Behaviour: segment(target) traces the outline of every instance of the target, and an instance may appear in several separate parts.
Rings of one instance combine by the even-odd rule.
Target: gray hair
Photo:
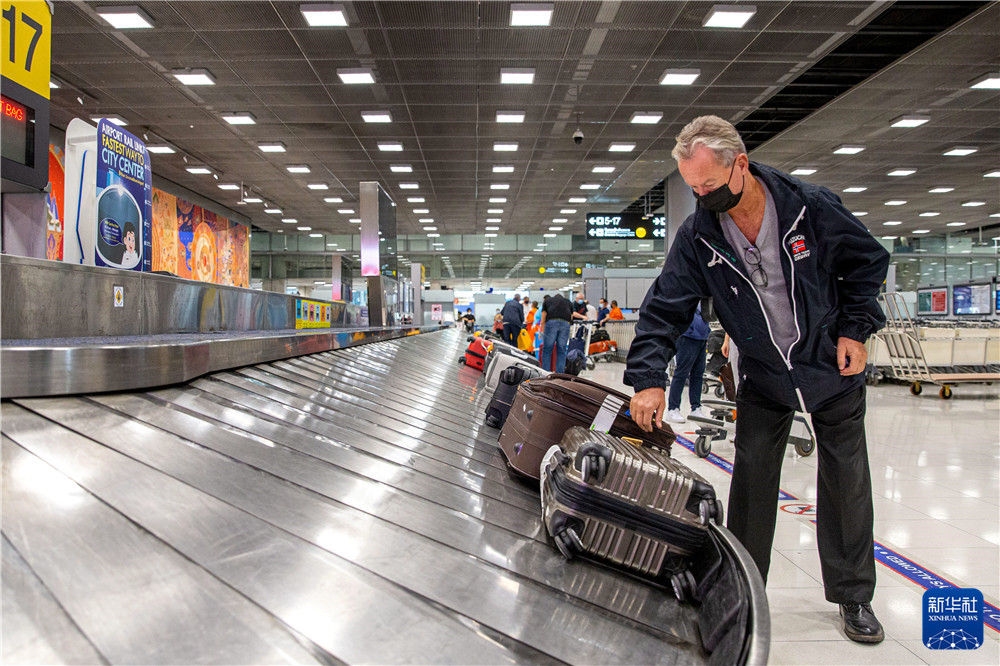
[[[711,115],[697,117],[687,124],[676,137],[677,142],[671,154],[674,159],[678,161],[690,159],[699,145],[703,145],[712,150],[718,161],[727,167],[732,165],[737,155],[741,153],[746,153],[746,148],[738,132],[733,124],[717,116]]]

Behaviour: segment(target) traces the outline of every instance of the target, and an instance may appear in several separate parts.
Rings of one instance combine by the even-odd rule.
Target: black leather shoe
[[[883,628],[875,616],[869,603],[849,603],[840,605],[840,614],[844,620],[844,630],[848,638],[856,642],[873,644],[882,642],[884,638]]]

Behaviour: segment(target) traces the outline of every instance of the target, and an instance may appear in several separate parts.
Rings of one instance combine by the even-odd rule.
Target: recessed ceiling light
[[[368,123],[388,123],[392,122],[391,112],[387,111],[363,111],[361,115],[364,121]]]
[[[488,226],[484,227],[485,231],[497,231],[501,228],[497,226]]]
[[[489,208],[487,211],[488,214],[492,214],[496,215],[503,214],[504,210],[505,209],[499,208]]]
[[[424,231],[436,231],[438,230],[436,226],[425,226],[421,228]]]
[[[248,112],[239,112],[235,113],[225,113],[221,115],[222,119],[232,125],[251,125],[256,124],[255,117],[254,115]]]
[[[567,222],[568,220],[565,218],[554,218],[551,223],[558,224],[562,224]]]
[[[169,145],[164,144],[162,145],[147,145],[147,151],[154,154],[172,154],[176,152],[174,148]]]
[[[120,30],[129,29],[145,29],[152,28],[154,24],[152,20],[146,12],[139,7],[135,6],[118,6],[114,7],[99,7],[95,9],[99,16],[115,28]]]
[[[859,193],[867,190],[867,187],[859,186],[853,186],[844,189],[843,192],[848,193]]]
[[[700,69],[667,69],[663,74],[660,81],[660,85],[689,85],[693,84],[700,74]]]
[[[411,165],[405,164],[407,165],[400,164],[398,165],[390,165],[391,172],[398,173],[412,173],[413,169]]]
[[[341,214],[350,215],[354,214],[356,210],[349,208],[342,208],[337,210],[337,212]]]
[[[811,175],[816,173],[817,169],[811,168],[800,167],[790,172],[792,176],[793,175]]]
[[[852,211],[852,213],[850,213],[856,217],[862,217],[868,215],[868,211]]]
[[[964,226],[967,224],[964,222],[950,222],[946,224],[946,226],[951,227],[959,227]]]
[[[263,200],[259,197],[252,196],[248,196],[243,199],[244,203],[262,203]]]
[[[978,149],[974,147],[957,146],[943,153],[944,156],[966,156],[975,153]]]
[[[576,204],[585,203],[589,200],[588,199],[583,197],[571,197],[568,199],[568,203]]]
[[[918,230],[914,230],[910,233],[917,235],[915,234],[925,234],[930,233],[930,230],[924,229],[919,229]]]
[[[894,119],[891,123],[891,127],[902,128],[910,128],[917,127],[930,121],[930,117],[925,115],[904,115]]]
[[[498,234],[494,233],[485,233],[484,236],[488,238],[494,238],[498,236]]]
[[[939,216],[941,212],[927,211],[929,212],[924,212],[919,214],[920,217],[932,217]]]
[[[350,218],[349,221],[350,223],[355,224],[360,224],[361,222],[361,218]]]
[[[936,187],[929,190],[928,189],[928,193],[948,193],[954,191],[955,187]]]
[[[529,84],[533,83],[535,69],[531,68],[502,68],[500,80],[502,84]]]
[[[987,172],[983,174],[984,179],[985,178],[1000,178],[1000,170],[992,170],[994,171]]]
[[[610,173],[614,172],[615,168],[614,166],[599,166],[601,165],[593,167],[592,173]]]
[[[635,143],[623,143],[615,142],[610,145],[608,149],[611,152],[630,152],[635,149]]]
[[[368,68],[344,68],[336,70],[338,76],[344,84],[373,84],[375,81],[372,71]]]
[[[563,208],[565,209],[560,209],[560,213],[563,214],[575,214],[577,211],[577,209]]]
[[[898,226],[902,224],[902,222],[900,221],[887,221],[882,224],[885,226]]]
[[[884,205],[889,206],[899,206],[904,205],[908,202],[905,200],[889,200],[884,202]]]
[[[299,231],[311,231],[313,227],[309,226],[298,226],[295,228]]]
[[[171,73],[180,83],[190,86],[213,85],[215,84],[214,76],[206,69],[174,69]]]
[[[493,150],[499,152],[512,152],[518,149],[518,143],[494,143]]]
[[[287,165],[286,170],[290,173],[301,174],[305,174],[310,173],[311,169],[308,165]]]
[[[546,26],[550,25],[553,9],[553,3],[512,3],[510,24],[512,27],[517,26]]]
[[[399,183],[400,189],[419,189],[419,184],[411,182]]]
[[[343,200],[342,197],[324,197],[324,202],[329,203],[342,203]]]
[[[407,198],[407,202],[412,203],[423,203],[425,202],[425,198],[421,196],[416,196],[414,197],[409,197]]]
[[[841,154],[852,155],[857,154],[865,150],[865,146],[861,145],[845,145],[840,146],[834,150],[834,154]]]
[[[290,224],[297,224],[297,219],[293,218],[284,218],[280,221],[283,223]]]
[[[489,203],[507,203],[507,197],[490,197],[489,199]]]
[[[960,203],[964,207],[978,207],[986,205],[985,201],[971,200]]]
[[[210,169],[206,167],[202,166],[192,166],[185,168],[189,173],[197,175],[206,175],[212,173]]]
[[[310,183],[306,185],[308,189],[320,191],[329,189],[327,183]]]
[[[703,21],[703,27],[716,28],[742,28],[746,23],[754,14],[756,10],[755,6],[741,5],[714,5]]]
[[[553,231],[555,232],[562,231],[564,227],[560,226],[550,226],[548,231]]]
[[[498,111],[496,115],[496,123],[523,123],[525,118],[526,113],[519,111]]]
[[[345,13],[342,5],[332,4],[302,4],[299,8],[309,27],[342,27],[348,25]]]
[[[282,210],[279,208],[265,208],[264,212],[267,214],[274,214],[278,215],[282,214]]]
[[[502,222],[503,221],[499,218],[487,218],[486,222],[492,224],[498,224]]]
[[[231,191],[240,189],[240,185],[233,183],[221,183],[216,186],[220,189],[223,190]]]
[[[970,88],[979,89],[1000,89],[1000,73],[986,73],[970,82]]]
[[[508,183],[490,183],[490,190],[509,190],[510,186]]]
[[[127,126],[127,121],[118,116],[114,115],[115,116],[92,117],[93,122],[98,123],[102,118],[108,122],[118,126]]]
[[[440,234],[438,233],[426,233],[427,237],[432,238],[436,238],[440,237]]]
[[[420,218],[419,217],[418,222],[422,224],[433,224],[435,220],[433,219],[435,218]]]
[[[285,145],[281,142],[276,142],[272,143],[266,143],[258,144],[258,148],[263,152],[268,153],[278,153],[287,151]]]
[[[545,238],[556,238],[558,234],[554,233],[546,233],[542,235]]]
[[[492,172],[495,173],[511,173],[515,170],[513,165],[493,165]]]
[[[656,124],[661,120],[663,115],[662,112],[642,112],[636,111],[631,117],[630,122],[634,124]]]
[[[886,240],[895,240],[899,237],[897,236],[882,236],[881,239]]]
[[[403,145],[398,142],[381,142],[377,144],[380,151],[391,152],[399,152],[403,150]]]
[[[897,177],[902,177],[909,176],[917,172],[915,169],[895,169],[887,173],[888,176]]]
[[[585,190],[596,190],[600,188],[600,184],[594,183],[585,183],[580,185],[580,189]]]

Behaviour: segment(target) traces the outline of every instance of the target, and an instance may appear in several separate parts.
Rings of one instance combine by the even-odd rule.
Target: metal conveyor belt
[[[466,343],[455,330],[380,342],[218,373],[181,386],[145,392],[13,400],[2,403],[3,517],[3,662],[8,663],[451,663],[700,664],[712,661],[700,645],[697,608],[678,604],[668,592],[590,563],[565,561],[546,540],[536,490],[509,479],[496,446],[496,431],[480,424],[484,404],[477,388],[478,373],[455,363]],[[767,659],[759,645],[750,662]]]

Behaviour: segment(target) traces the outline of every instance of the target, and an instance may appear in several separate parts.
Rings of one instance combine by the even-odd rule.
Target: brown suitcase
[[[567,430],[573,426],[591,427],[618,437],[626,437],[661,449],[668,455],[675,435],[668,425],[647,434],[627,415],[630,397],[620,392],[592,381],[571,375],[555,373],[546,377],[535,378],[519,386],[508,417],[500,433],[499,444],[509,467],[521,475],[538,481],[543,456],[551,446],[558,445]]]

